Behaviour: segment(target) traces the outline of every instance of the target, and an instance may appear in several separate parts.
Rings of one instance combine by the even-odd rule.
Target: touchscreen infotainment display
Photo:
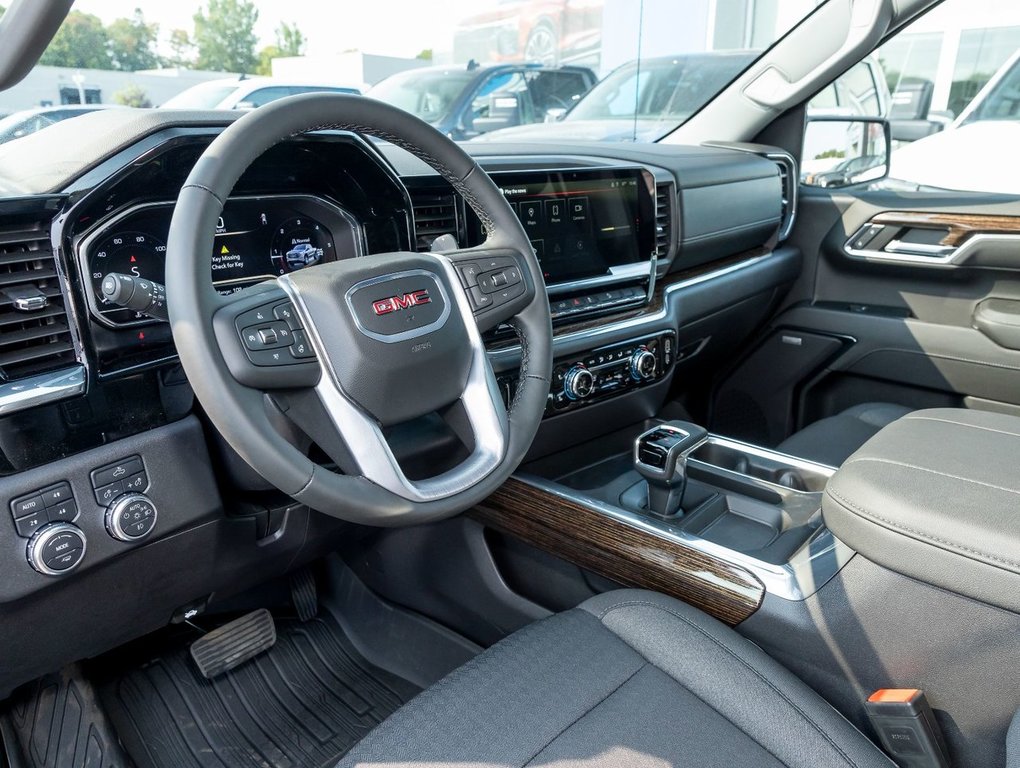
[[[654,246],[654,202],[646,175],[638,169],[593,170],[493,173],[492,177],[519,218],[536,252],[547,283],[552,284],[610,274],[611,268],[649,260]],[[477,245],[483,236],[479,222],[475,218],[471,230]]]

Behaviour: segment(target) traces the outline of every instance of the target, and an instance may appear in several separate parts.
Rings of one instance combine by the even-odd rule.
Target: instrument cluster
[[[359,256],[365,253],[364,236],[354,217],[343,209],[318,197],[299,195],[230,198],[217,223],[213,251],[210,255],[210,279],[215,289],[224,294],[235,292],[253,284],[320,263]],[[79,253],[92,314],[105,326],[116,328],[159,322],[143,314],[112,304],[103,296],[102,281],[110,273],[123,274],[160,284],[164,283],[168,235],[173,209],[173,202],[138,205],[111,219],[82,239]]]

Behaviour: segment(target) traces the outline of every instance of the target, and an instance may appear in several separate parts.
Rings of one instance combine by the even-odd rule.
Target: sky
[[[370,0],[366,3],[349,0],[255,0],[260,16],[256,29],[262,47],[275,41],[274,31],[280,22],[297,23],[307,39],[306,54],[316,56],[324,56],[351,49],[377,54],[413,57],[425,48],[450,47],[452,30],[458,20],[495,4],[495,0],[441,0],[435,3],[424,0]],[[192,15],[205,4],[199,0],[76,0],[73,8],[97,15],[107,23],[116,18],[130,16],[136,7],[141,8],[149,22],[159,22],[162,39],[174,28],[193,29]]]

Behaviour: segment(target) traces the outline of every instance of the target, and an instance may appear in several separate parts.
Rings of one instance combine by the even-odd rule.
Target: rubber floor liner
[[[419,691],[417,687],[369,664],[354,650],[331,619],[319,618],[305,623],[289,620],[277,622],[278,640],[271,650],[210,681],[201,676],[183,643],[103,685],[100,694],[122,743],[140,768],[234,767],[269,766],[276,768],[331,766],[380,721]]]

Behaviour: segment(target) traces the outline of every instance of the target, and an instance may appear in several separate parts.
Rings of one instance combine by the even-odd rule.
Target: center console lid
[[[1020,610],[1020,418],[991,413],[952,409],[934,409],[914,412],[883,429],[847,460],[828,482],[823,499],[823,517],[833,533],[865,557],[892,570],[951,591],[1016,612]]]

